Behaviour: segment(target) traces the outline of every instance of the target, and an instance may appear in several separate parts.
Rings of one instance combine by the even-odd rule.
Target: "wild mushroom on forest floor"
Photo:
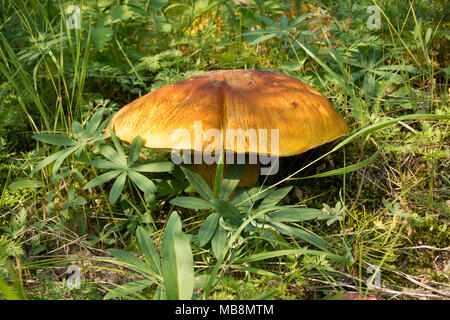
[[[185,158],[195,160],[193,167],[212,187],[216,170],[216,165],[219,153],[224,150],[226,154],[247,159],[247,166],[239,185],[244,186],[252,186],[257,182],[260,172],[268,173],[268,168],[260,168],[261,160],[273,164],[272,158],[296,155],[346,135],[348,131],[343,119],[328,100],[316,90],[299,80],[289,76],[274,72],[257,70],[218,70],[204,73],[155,90],[125,106],[115,114],[111,121],[115,133],[119,139],[129,142],[138,134],[143,140],[143,146],[153,149],[167,150],[173,152],[183,150]],[[225,167],[230,164],[233,157],[225,158]],[[189,151],[194,151],[193,155],[189,156]]]

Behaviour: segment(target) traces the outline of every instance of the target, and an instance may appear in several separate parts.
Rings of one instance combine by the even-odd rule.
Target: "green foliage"
[[[445,2],[424,0],[334,1],[169,1],[165,0],[83,1],[80,5],[80,29],[70,29],[68,21],[76,12],[68,10],[73,1],[10,1],[0,6],[0,215],[1,239],[0,272],[9,279],[0,283],[3,298],[24,298],[22,283],[32,299],[102,298],[95,285],[86,282],[80,290],[69,291],[62,282],[37,273],[63,264],[51,255],[74,254],[79,249],[102,254],[106,248],[126,270],[116,269],[125,285],[118,285],[106,274],[107,299],[313,298],[340,296],[343,287],[368,294],[416,297],[410,280],[399,275],[408,273],[437,287],[429,296],[438,296],[440,282],[445,282],[439,249],[448,247],[449,123],[448,94],[448,22]],[[346,121],[351,135],[334,145],[317,148],[295,158],[287,159],[279,174],[252,188],[237,187],[245,166],[217,167],[216,180],[211,187],[189,167],[173,167],[165,153],[145,150],[138,136],[126,148],[118,141],[110,127],[111,141],[104,132],[111,115],[124,105],[147,92],[209,70],[241,68],[275,70],[303,80],[327,96]],[[367,28],[368,5],[380,8],[380,29]],[[369,288],[374,276],[366,271],[369,264],[381,272],[383,287],[377,291]],[[32,272],[33,286],[20,280],[26,267]],[[104,262],[88,257],[94,270]]]
[[[136,234],[138,247],[142,253],[145,260],[140,260],[130,253],[121,250],[111,249],[108,251],[117,259],[120,264],[129,268],[141,275],[145,275],[148,279],[131,282],[110,291],[104,298],[109,299],[116,297],[126,297],[132,295],[138,295],[138,292],[151,286],[152,284],[157,283],[157,288],[153,299],[159,299],[166,298],[170,300],[187,300],[192,298],[194,286],[194,267],[192,254],[188,239],[181,229],[181,221],[177,213],[173,211],[167,223],[163,238],[160,258],[158,253],[149,234],[141,227],[138,228]]]
[[[139,172],[166,172],[172,170],[173,164],[169,162],[157,161],[147,162],[136,164],[135,163],[139,156],[142,146],[142,139],[138,136],[134,138],[130,146],[130,153],[127,160],[125,152],[112,130],[110,130],[115,147],[115,151],[109,144],[104,144],[99,147],[101,154],[108,160],[95,160],[88,162],[94,166],[103,169],[109,169],[111,170],[95,178],[87,183],[84,187],[84,189],[92,188],[116,178],[114,183],[111,188],[110,195],[110,203],[112,204],[116,202],[123,190],[127,177],[140,189],[147,194],[153,194],[157,191],[154,183]]]

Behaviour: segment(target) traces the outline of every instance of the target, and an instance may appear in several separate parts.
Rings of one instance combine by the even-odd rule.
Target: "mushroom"
[[[260,167],[262,162],[268,163],[268,159],[296,155],[346,135],[348,131],[343,119],[328,100],[316,90],[299,80],[289,76],[274,72],[255,70],[218,70],[204,73],[155,90],[125,106],[115,114],[111,121],[118,139],[130,142],[138,134],[143,140],[143,145],[148,148],[172,151],[173,155],[180,150],[184,150],[184,160],[194,159],[193,167],[212,187],[217,166],[207,156],[217,157],[223,149],[227,155],[234,155],[242,162],[244,154],[248,164],[239,185],[244,186],[253,186],[257,181],[264,168]],[[225,159],[225,171],[230,163],[231,157]],[[265,174],[273,174],[275,170],[266,170]],[[190,151],[194,151],[193,155],[188,156]]]

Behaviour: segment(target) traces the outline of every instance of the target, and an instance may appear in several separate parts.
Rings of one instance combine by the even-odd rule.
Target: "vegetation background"
[[[448,48],[450,11],[448,1],[418,0],[287,1],[267,0],[79,0],[0,0],[0,297],[8,299],[344,299],[371,297],[379,299],[449,299],[449,280],[449,127]],[[280,173],[253,189],[238,189],[233,199],[227,200],[241,173],[239,166],[222,176],[220,165],[214,191],[188,168],[172,167],[166,154],[141,149],[142,141],[137,137],[129,147],[102,134],[109,117],[121,107],[149,91],[205,71],[240,68],[273,70],[301,79],[326,95],[345,119],[350,131],[348,138],[281,161]]]

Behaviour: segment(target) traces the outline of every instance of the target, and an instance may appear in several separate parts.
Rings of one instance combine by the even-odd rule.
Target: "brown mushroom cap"
[[[268,133],[267,152],[273,156],[289,156],[302,153],[307,150],[346,135],[348,131],[343,119],[324,96],[310,86],[295,78],[274,72],[255,70],[220,70],[205,73],[155,90],[123,107],[111,120],[116,134],[119,139],[129,142],[138,134],[143,140],[143,145],[149,148],[169,150],[174,149],[196,149],[191,145],[180,146],[180,141],[174,141],[172,134],[176,129],[187,129],[194,137],[194,122],[202,120],[202,130],[217,129],[224,132],[228,129],[254,130],[265,129],[279,129],[279,150],[272,152],[270,146],[270,133]],[[207,147],[212,152],[222,150],[219,140],[213,142],[203,140],[201,151]],[[245,153],[257,153],[261,147],[250,145],[246,138]],[[225,150],[235,152],[239,150],[228,150],[229,141],[225,141]]]

